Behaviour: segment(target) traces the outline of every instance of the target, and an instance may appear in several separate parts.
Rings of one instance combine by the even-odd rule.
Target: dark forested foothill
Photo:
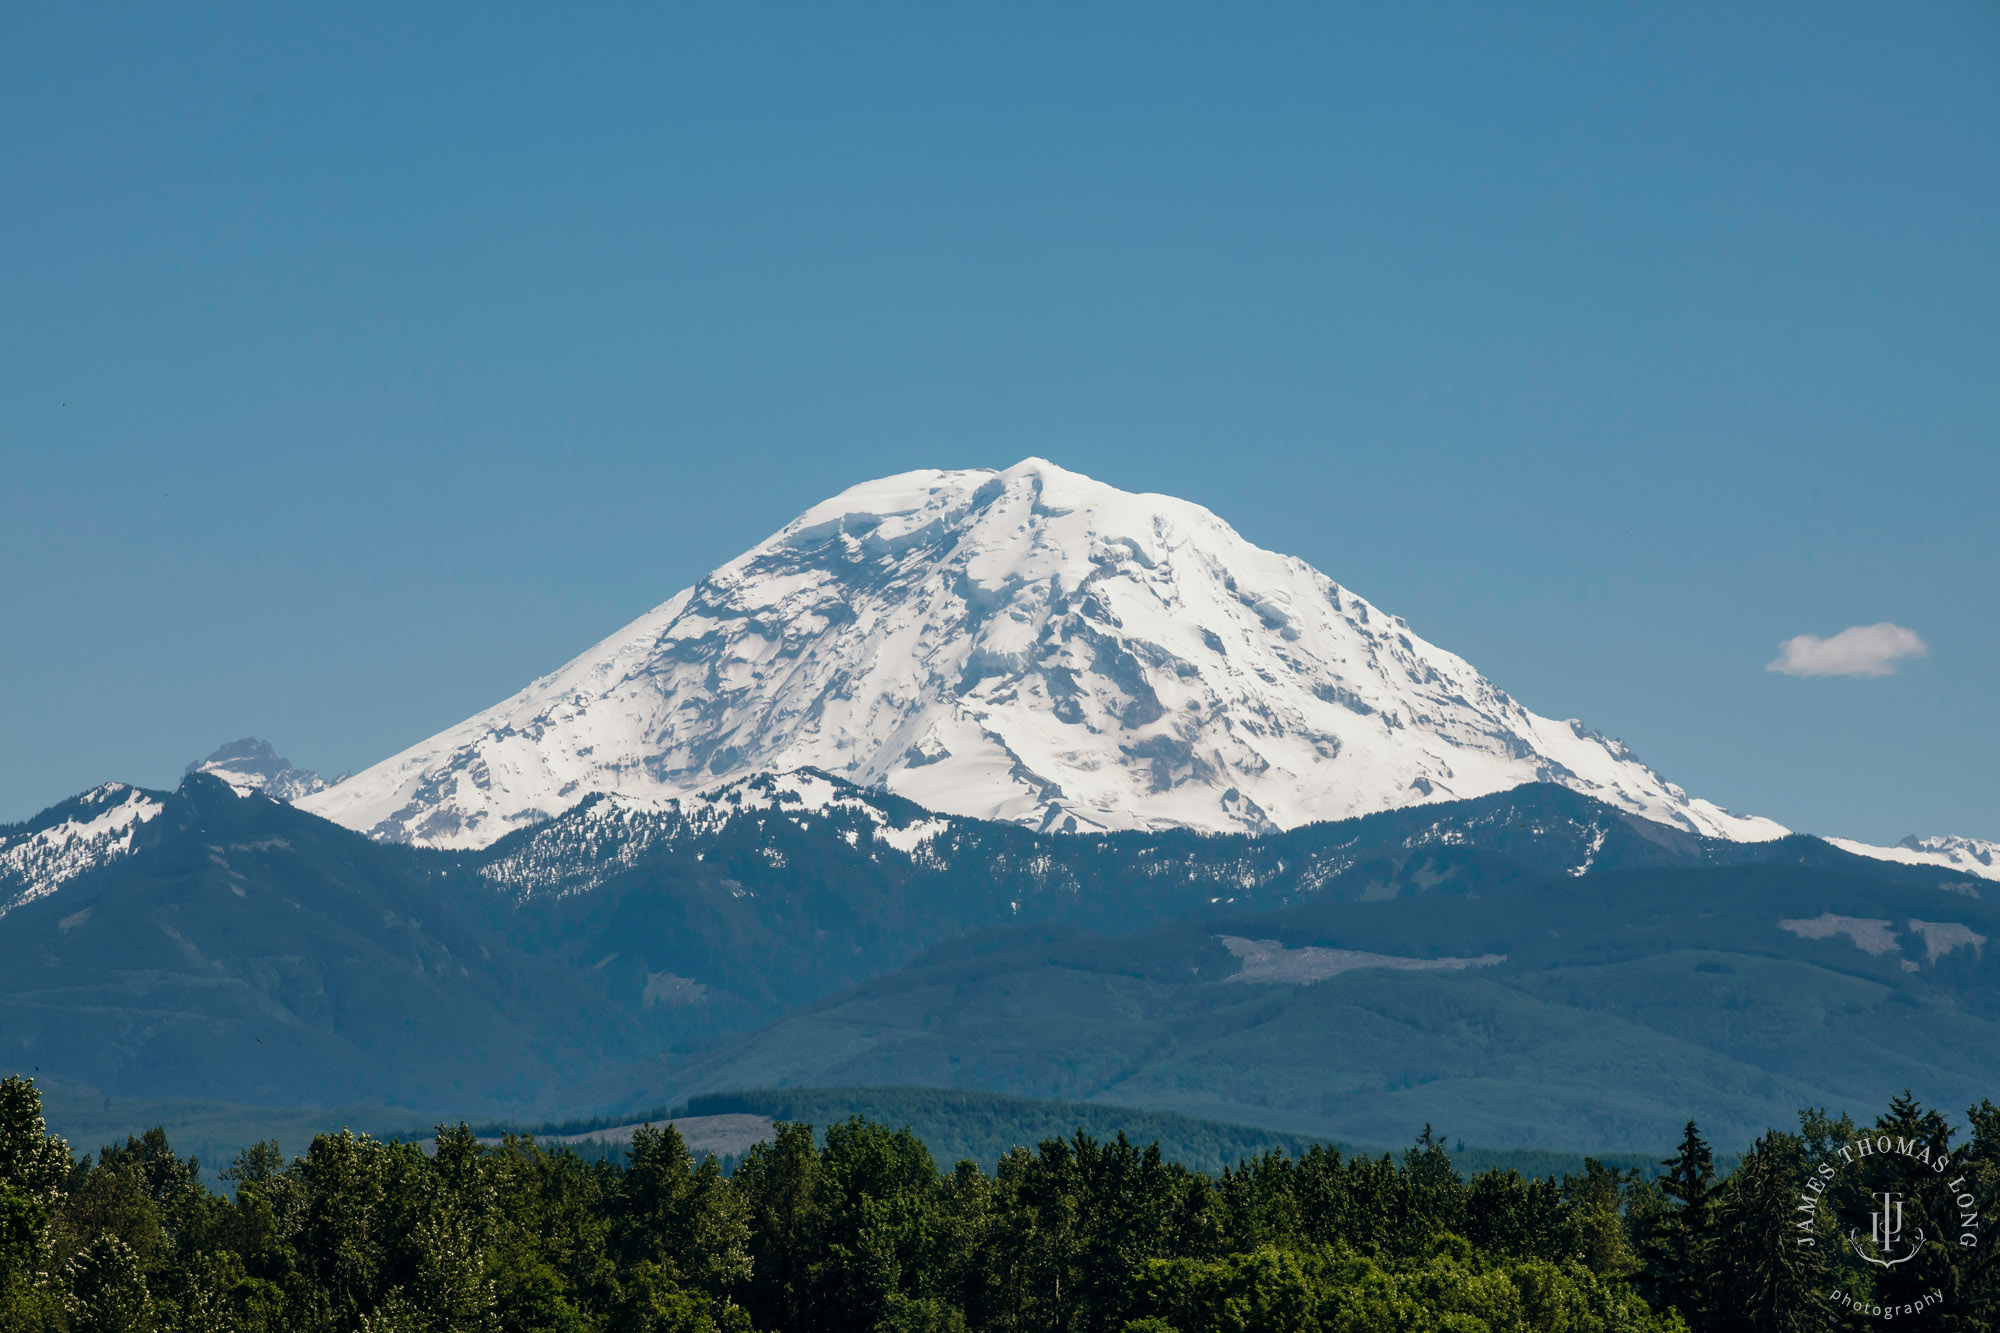
[[[1129,1106],[1337,1141],[1398,1144],[1427,1119],[1490,1148],[1569,1144],[1659,1154],[1691,1115],[1732,1147],[1805,1105],[1874,1106],[1909,1085],[1954,1108],[1988,1095],[1982,1072],[2000,1066],[2000,949],[2000,904],[1955,870],[1872,861],[1807,836],[1750,844],[1698,838],[1550,784],[1255,836],[1165,830],[1083,836],[946,816],[824,774],[761,775],[652,811],[598,796],[475,852],[393,846],[197,772],[172,794],[109,788],[0,831],[0,1074],[38,1072],[59,1119],[120,1128],[218,1118],[211,1169],[301,1107],[345,1108],[325,1123],[400,1129],[450,1119],[536,1123],[615,1114],[741,1089],[916,1086]],[[125,853],[60,879],[25,872],[26,852],[110,799],[154,809]]]
[[[1987,1330],[2000,1315],[2000,1277],[1981,1246],[1942,1243],[1878,1277],[1842,1251],[1838,1222],[1900,1163],[1948,1159],[1955,1190],[1986,1200],[2000,1181],[2000,1109],[1982,1102],[1964,1144],[1944,1117],[1899,1097],[1871,1127],[1806,1111],[1797,1132],[1766,1133],[1724,1178],[1693,1123],[1653,1181],[1588,1160],[1581,1173],[1535,1181],[1495,1169],[1464,1180],[1430,1128],[1399,1159],[1271,1152],[1210,1177],[1126,1140],[1054,1139],[1006,1154],[990,1174],[969,1161],[942,1171],[918,1137],[855,1117],[824,1129],[788,1122],[725,1177],[714,1158],[692,1155],[672,1126],[638,1131],[625,1161],[589,1161],[516,1135],[486,1146],[462,1126],[441,1128],[431,1148],[323,1133],[290,1162],[270,1143],[245,1150],[223,1174],[233,1194],[213,1194],[158,1129],[78,1160],[46,1128],[32,1081],[0,1082],[0,1330],[157,1331],[748,1333],[749,1329],[868,1333],[1003,1330],[1151,1333],[1426,1330],[1448,1333],[1838,1329],[1874,1320],[1828,1299],[1837,1290],[1864,1308],[1938,1293],[1923,1327]],[[1817,1163],[1864,1139],[1896,1150],[1864,1157],[1806,1204],[1824,1244],[1799,1245],[1801,1190]],[[1914,1217],[1954,1240],[1965,1223],[1947,1197],[1913,1196]]]

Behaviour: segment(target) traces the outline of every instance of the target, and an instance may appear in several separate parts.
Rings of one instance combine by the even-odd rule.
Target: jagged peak
[[[203,759],[190,762],[183,771],[187,774],[205,773],[221,779],[241,794],[258,792],[280,800],[295,801],[323,790],[330,785],[315,772],[296,767],[277,753],[270,743],[254,736],[222,744]]]

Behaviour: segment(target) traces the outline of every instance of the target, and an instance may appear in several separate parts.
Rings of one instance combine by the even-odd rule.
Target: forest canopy
[[[1925,1328],[2000,1327],[2000,1280],[1982,1245],[1930,1244],[1914,1263],[1883,1269],[1856,1261],[1835,1233],[1891,1164],[1870,1158],[1806,1195],[1816,1162],[1877,1134],[1949,1162],[1962,1191],[1987,1200],[2000,1176],[2000,1110],[1982,1101],[1961,1144],[1946,1116],[1901,1096],[1867,1127],[1814,1110],[1758,1139],[1724,1178],[1692,1122],[1654,1180],[1595,1162],[1555,1180],[1492,1169],[1464,1178],[1430,1128],[1399,1158],[1270,1151],[1210,1176],[1165,1159],[1157,1147],[1077,1133],[1008,1152],[991,1173],[968,1161],[944,1170],[916,1134],[856,1117],[824,1127],[784,1122],[726,1175],[715,1158],[692,1154],[671,1125],[637,1131],[625,1161],[592,1160],[515,1135],[484,1145],[463,1125],[441,1127],[429,1146],[323,1133],[291,1161],[271,1142],[245,1149],[222,1173],[231,1193],[216,1194],[157,1129],[79,1158],[46,1127],[32,1080],[0,1082],[0,1330],[369,1333],[751,1333],[926,1333],[1045,1330],[1085,1333],[1370,1333],[1390,1329],[1492,1333],[1845,1328],[1867,1318],[1852,1307],[1926,1300]],[[1950,1200],[1913,1195],[1913,1221],[1958,1235]],[[1801,1199],[1826,1241],[1799,1244]]]

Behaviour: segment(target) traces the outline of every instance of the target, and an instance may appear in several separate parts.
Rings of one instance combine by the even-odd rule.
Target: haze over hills
[[[1601,733],[1529,712],[1460,659],[1299,560],[1258,549],[1203,507],[1167,496],[1130,494],[1032,458],[1003,471],[912,472],[857,486],[807,511],[773,536],[510,699],[302,801],[303,807],[379,838],[439,847],[479,848],[600,792],[667,798],[749,773],[813,766],[943,812],[1074,831],[1164,827],[1259,832],[1553,780],[1669,826],[1742,841],[1781,837],[1783,827],[1690,797]]]

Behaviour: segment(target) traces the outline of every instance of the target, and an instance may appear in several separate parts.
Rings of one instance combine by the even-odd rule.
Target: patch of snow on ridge
[[[55,809],[64,816],[38,825],[37,820],[0,835],[0,916],[49,895],[77,876],[130,853],[138,828],[161,813],[165,806],[139,789],[119,783],[106,783]]]
[[[299,804],[378,838],[442,847],[481,847],[560,814],[595,792],[646,802],[687,796],[753,773],[816,769],[947,814],[1015,821],[1046,831],[1185,828],[1256,833],[1552,780],[1683,831],[1749,841],[1782,837],[1786,829],[1691,798],[1603,734],[1531,713],[1461,660],[1299,560],[1257,548],[1203,507],[1162,495],[1130,494],[1032,458],[1003,471],[917,471],[863,484],[811,508],[773,536],[517,695]]]
[[[1592,838],[1581,863],[1570,869],[1569,874],[1574,877],[1581,877],[1588,873],[1594,862],[1597,853],[1601,850],[1609,830],[1601,825],[1593,825]]]
[[[885,826],[877,832],[877,840],[907,855],[914,853],[919,846],[948,830],[950,826],[949,821],[941,818],[932,818],[914,822],[906,827],[898,828]]]

